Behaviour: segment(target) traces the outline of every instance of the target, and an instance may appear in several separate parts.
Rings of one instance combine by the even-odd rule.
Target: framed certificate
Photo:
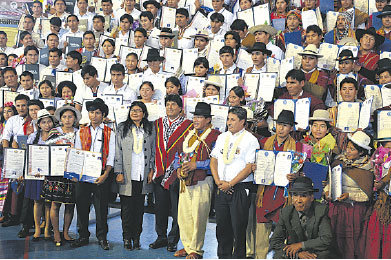
[[[45,176],[49,176],[50,174],[50,168],[49,159],[50,153],[49,146],[43,145],[30,145],[32,144],[28,145],[28,167],[27,174],[25,177],[26,179],[43,180]]]
[[[67,154],[65,164],[65,168],[64,177],[69,179],[76,178],[78,181],[94,183],[97,178],[101,176],[102,168],[102,157],[101,153],[86,151],[81,150],[73,148],[67,149]]]
[[[292,163],[292,157],[293,157],[291,152],[276,152],[264,150],[257,150],[256,155],[256,163],[257,167],[254,175],[255,183],[265,185],[272,185],[285,187],[289,184],[289,180],[286,177],[287,174],[291,173]]]
[[[164,51],[164,55],[165,59],[163,63],[163,71],[172,73],[176,73],[180,67],[181,63],[182,55],[182,50],[178,49],[169,48],[165,48]]]
[[[202,14],[201,12],[197,11],[197,12],[194,16],[191,22],[190,28],[193,28],[196,32],[205,30],[205,29],[209,27],[210,25],[209,19]]]
[[[69,145],[50,145],[50,176],[64,176],[65,166],[66,157],[67,153],[67,148],[68,148],[72,147]]]
[[[39,64],[25,64],[24,66],[24,70],[27,71],[31,72],[33,75],[35,83],[36,81],[37,83],[40,79],[40,75]]]
[[[241,11],[238,11],[237,14],[237,18],[245,21],[249,28],[253,27],[255,24],[254,20],[254,16],[253,9],[251,8]]]
[[[357,130],[360,113],[360,103],[358,102],[340,102],[338,105],[338,110],[336,127],[341,129],[344,132],[354,132]]]
[[[308,123],[310,112],[311,99],[309,98],[303,98],[301,99],[294,100],[290,99],[279,99],[275,100],[274,105],[274,119],[276,120],[283,109],[284,110],[288,110],[293,112],[295,117],[295,122],[299,123],[294,127],[295,130],[299,128],[306,129],[309,127]],[[276,124],[274,121],[274,126],[275,128]]]
[[[16,179],[22,176],[23,176],[25,164],[24,165],[25,160],[25,156],[26,150],[22,149],[9,148],[5,148],[4,151],[4,161],[3,168],[4,178]]]
[[[319,50],[319,54],[324,56],[320,58],[318,58],[318,67],[324,69],[328,70],[332,70],[337,67],[336,66],[336,57],[337,59],[339,49],[337,45],[326,43],[321,43]]]

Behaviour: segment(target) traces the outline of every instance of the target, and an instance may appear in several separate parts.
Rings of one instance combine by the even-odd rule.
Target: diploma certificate
[[[378,127],[377,132],[377,136],[379,139],[382,138],[389,138],[391,135],[391,110],[380,110],[382,111],[378,111],[377,117]]]
[[[379,86],[377,85],[366,85],[364,88],[365,95],[366,99],[373,97],[371,112],[372,113],[377,109],[383,107],[381,91]]]
[[[28,148],[28,169],[26,179],[44,180],[44,176],[49,176],[50,172],[49,171],[49,158],[50,154],[49,146],[37,145],[29,145]]]
[[[245,50],[241,48],[239,50],[237,61],[237,67],[241,68],[241,69],[245,70],[253,65],[253,60],[252,62],[251,54],[249,53]]]
[[[342,167],[343,166],[339,165],[337,166],[336,166],[332,169],[330,179],[330,194],[333,201],[338,200],[336,199],[342,195]]]
[[[219,130],[221,132],[225,132],[227,119],[229,108],[228,106],[219,105],[213,104],[211,104],[211,114],[213,115],[212,120],[212,124],[214,128]]]
[[[388,84],[384,85],[381,88],[382,103],[383,107],[391,105],[391,88],[386,87]]]
[[[254,173],[255,184],[268,185],[272,185],[274,181],[275,156],[274,151],[258,150],[256,153],[256,170]]]
[[[281,186],[285,187],[289,184],[289,180],[287,179],[286,175],[291,173],[292,161],[292,153],[290,152],[278,152],[276,156],[275,166],[274,173],[274,184],[277,186]]]
[[[176,9],[165,6],[163,6],[162,9],[161,15],[160,26],[161,28],[166,27],[173,29],[175,26]]]
[[[309,125],[310,106],[311,102],[310,98],[303,98],[297,100],[295,106],[295,120],[297,123],[297,125],[295,125],[295,129],[301,128],[302,129],[307,129]]]
[[[254,23],[255,25],[266,24],[271,25],[269,9],[269,4],[267,3],[265,4],[264,4],[256,6],[253,7]]]
[[[183,49],[182,62],[182,69],[184,74],[192,74],[194,71],[194,62],[198,57],[198,49],[196,48],[192,48],[190,49]]]
[[[4,156],[3,173],[4,178],[16,179],[22,176],[23,176],[25,163],[24,165],[25,159],[25,150],[23,149],[5,148],[4,151]]]
[[[358,123],[360,112],[360,103],[358,102],[341,102],[338,106],[337,122],[336,127],[341,129],[344,132],[352,132],[356,131],[358,127]]]
[[[203,77],[201,77],[189,76],[187,81],[186,90],[186,95],[190,97],[202,97],[203,95],[203,90],[205,82],[205,78]]]
[[[182,50],[178,49],[169,48],[165,48],[164,50],[164,54],[165,60],[163,64],[163,71],[172,73],[176,73],[180,67],[182,55]]]
[[[244,84],[247,88],[247,91],[250,95],[251,99],[257,99],[257,95],[259,86],[260,78],[260,74],[258,73],[246,73],[244,76]],[[274,89],[274,86],[273,87]]]
[[[371,113],[371,109],[372,105],[373,97],[370,98],[361,103],[360,116],[358,124],[358,128],[364,129],[368,127],[370,122]]]
[[[267,102],[271,102],[273,100],[274,90],[276,85],[277,77],[278,73],[260,73],[259,85],[257,99],[263,98],[262,99]]]
[[[50,176],[64,176],[65,164],[66,160],[67,150],[70,146],[71,145],[51,145],[50,148]]]
[[[306,11],[302,11],[301,16],[302,14],[302,19],[303,29],[306,29],[308,26],[313,25],[318,25],[318,20],[316,14],[317,13],[313,10],[310,10]]]

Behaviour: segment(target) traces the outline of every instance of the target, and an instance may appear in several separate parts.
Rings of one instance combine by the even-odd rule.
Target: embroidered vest
[[[107,161],[107,159],[109,152],[109,146],[111,133],[112,129],[109,127],[105,125],[103,131],[103,137],[102,158],[102,170],[105,170]],[[82,148],[82,150],[89,151],[91,147],[92,143],[91,131],[89,126],[84,126],[80,128],[80,136]]]

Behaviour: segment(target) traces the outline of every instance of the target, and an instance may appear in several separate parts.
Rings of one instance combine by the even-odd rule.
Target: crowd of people
[[[4,31],[0,31],[0,70],[2,159],[6,159],[5,152],[12,148],[28,149],[29,145],[50,145],[67,144],[74,148],[101,154],[102,173],[93,183],[57,176],[41,176],[6,179],[4,165],[0,181],[0,220],[4,228],[21,224],[18,238],[26,238],[34,228],[31,242],[51,239],[58,248],[67,243],[73,248],[89,245],[89,220],[91,204],[95,209],[97,238],[102,249],[109,250],[108,204],[120,198],[123,245],[126,250],[140,250],[145,200],[154,205],[156,239],[149,244],[150,250],[164,247],[176,257],[202,259],[206,227],[210,216],[215,214],[216,224],[217,254],[219,258],[266,258],[271,250],[276,258],[391,258],[391,205],[390,201],[391,107],[390,92],[391,84],[391,7],[389,0],[380,0],[363,11],[361,0],[257,0],[167,1],[103,0],[94,1],[78,0],[70,10],[65,0],[36,1],[21,19],[16,39],[9,39]],[[259,149],[274,154],[285,152],[300,153],[305,157],[298,165],[309,163],[326,168],[327,174],[320,181],[317,172],[306,173],[303,167],[284,176],[287,186],[281,186],[257,181],[257,172],[264,166],[258,156]],[[78,238],[73,238],[69,233],[76,205]],[[260,7],[269,12],[265,23],[257,24]],[[308,114],[295,108],[301,99],[307,100]],[[59,224],[61,203],[65,206],[62,231]],[[255,91],[250,80],[251,75],[258,75]],[[279,105],[289,101],[294,99],[293,107]],[[124,108],[126,116],[121,121],[119,115]],[[309,24],[309,13],[317,16]],[[180,239],[184,248],[176,248]],[[114,104],[110,97],[120,97]],[[271,166],[278,171],[283,167]],[[173,223],[168,227],[170,215]]]

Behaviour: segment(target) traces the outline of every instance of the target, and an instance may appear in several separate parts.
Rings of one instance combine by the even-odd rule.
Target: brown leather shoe
[[[179,250],[174,253],[174,257],[186,257],[188,255],[184,248]]]
[[[203,257],[203,256],[198,254],[194,252],[190,253],[186,258],[187,259],[202,259]]]

